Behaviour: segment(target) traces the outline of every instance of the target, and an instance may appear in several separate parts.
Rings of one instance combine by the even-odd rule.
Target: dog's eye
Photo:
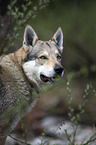
[[[57,59],[60,60],[61,60],[61,55],[57,55]]]
[[[43,60],[48,58],[45,56],[40,56],[39,58]]]

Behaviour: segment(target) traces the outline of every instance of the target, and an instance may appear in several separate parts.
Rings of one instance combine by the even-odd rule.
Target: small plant
[[[71,82],[67,81],[67,85],[68,97],[69,111],[68,115],[70,119],[73,130],[74,131],[70,134],[69,135],[67,130],[68,129],[64,130],[66,135],[69,142],[69,144],[67,145],[75,145],[75,142],[77,130],[79,122],[81,118],[81,115],[84,114],[85,110],[85,106],[88,100],[87,98],[88,98],[89,93],[89,89],[93,88],[92,89],[94,93],[94,95],[96,95],[96,91],[95,90],[92,86],[92,84],[87,84],[85,89],[84,92],[82,99],[82,103],[80,105],[79,103],[78,109],[78,113],[76,113],[74,112],[74,108],[72,106],[72,99],[71,92],[70,83]],[[87,143],[83,143],[83,142],[84,141],[80,141],[82,142],[80,145],[87,145],[92,142],[96,140],[96,133],[95,133],[85,142]]]
[[[69,135],[67,131],[68,130],[64,130],[66,135],[69,142],[69,145],[75,145],[75,141],[78,125],[78,124],[81,118],[81,115],[84,114],[85,110],[85,105],[87,101],[87,97],[89,93],[88,94],[90,86],[88,83],[85,90],[84,89],[84,94],[82,99],[82,103],[80,105],[79,103],[78,109],[78,113],[75,113],[75,111],[73,107],[72,106],[72,99],[71,92],[70,83],[71,82],[67,81],[67,88],[68,96],[68,100],[69,108],[68,106],[69,111],[68,115],[70,119],[73,130],[73,132]]]
[[[45,136],[46,138],[45,132],[45,128],[43,132],[42,132],[40,140],[41,140],[41,143],[38,143],[38,145],[49,145],[49,140],[46,140]]]

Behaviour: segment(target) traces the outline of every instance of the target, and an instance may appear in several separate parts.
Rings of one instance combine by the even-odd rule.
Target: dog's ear
[[[23,46],[26,52],[27,50],[28,52],[28,49],[32,48],[35,44],[38,39],[37,35],[34,30],[30,25],[27,25],[25,29],[24,36]]]
[[[56,32],[53,36],[51,40],[55,41],[55,42],[59,48],[62,53],[63,47],[63,33],[61,28],[59,27]]]

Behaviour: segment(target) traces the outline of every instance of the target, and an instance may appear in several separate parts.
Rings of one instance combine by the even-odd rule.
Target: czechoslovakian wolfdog
[[[43,41],[39,40],[35,32],[31,26],[27,25],[25,29],[24,36],[23,46],[20,49],[13,53],[3,56],[1,56],[0,61],[0,145],[4,145],[7,135],[14,129],[21,117],[29,111],[35,103],[38,97],[38,94],[44,84],[53,82],[56,78],[58,75],[62,77],[64,72],[64,70],[61,64],[61,56],[63,49],[63,34],[61,29],[60,27],[49,41]]]

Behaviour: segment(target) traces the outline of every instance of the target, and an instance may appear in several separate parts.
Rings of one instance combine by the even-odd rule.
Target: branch
[[[74,126],[73,124],[74,133],[73,131],[73,138],[72,143],[75,144],[75,140],[77,132],[77,125]]]
[[[44,5],[48,3],[46,0],[44,0],[39,4],[38,4],[36,8],[30,16],[23,22],[19,25],[19,29],[21,27],[25,24],[33,17],[35,16],[33,15],[37,15],[36,14]],[[15,36],[13,36],[13,32],[11,35],[10,33],[10,37],[12,37],[12,43],[15,39]],[[1,48],[1,51],[3,50],[2,49],[5,47],[2,45]],[[0,55],[3,53],[1,52],[0,51]],[[1,44],[4,44],[5,44],[5,42],[4,40],[4,43]],[[5,36],[4,39],[5,40]],[[8,47],[10,47],[9,45]],[[18,30],[17,31],[18,33]],[[15,31],[15,33],[16,33],[16,32]],[[8,33],[7,32],[7,34],[8,34]],[[7,38],[6,37],[6,39],[7,39]]]
[[[9,19],[7,27],[5,33],[1,46],[0,51],[0,55],[2,55],[5,44],[7,39],[7,35],[9,31],[11,23],[11,16],[9,16]]]
[[[66,135],[68,140],[71,144],[72,145],[73,145],[71,139],[70,135],[68,134],[67,129],[64,129]]]
[[[26,144],[26,143],[16,138],[11,136],[12,135],[8,135],[9,137],[18,142],[26,145],[30,145],[31,144]]]
[[[28,22],[40,9],[46,4],[48,3],[44,0],[42,0],[44,1],[40,3],[36,8],[32,14],[22,23],[21,24],[20,26],[22,26]]]
[[[89,140],[85,143],[82,145],[87,145],[92,142],[95,141],[96,141],[96,133],[92,136],[91,136]]]

